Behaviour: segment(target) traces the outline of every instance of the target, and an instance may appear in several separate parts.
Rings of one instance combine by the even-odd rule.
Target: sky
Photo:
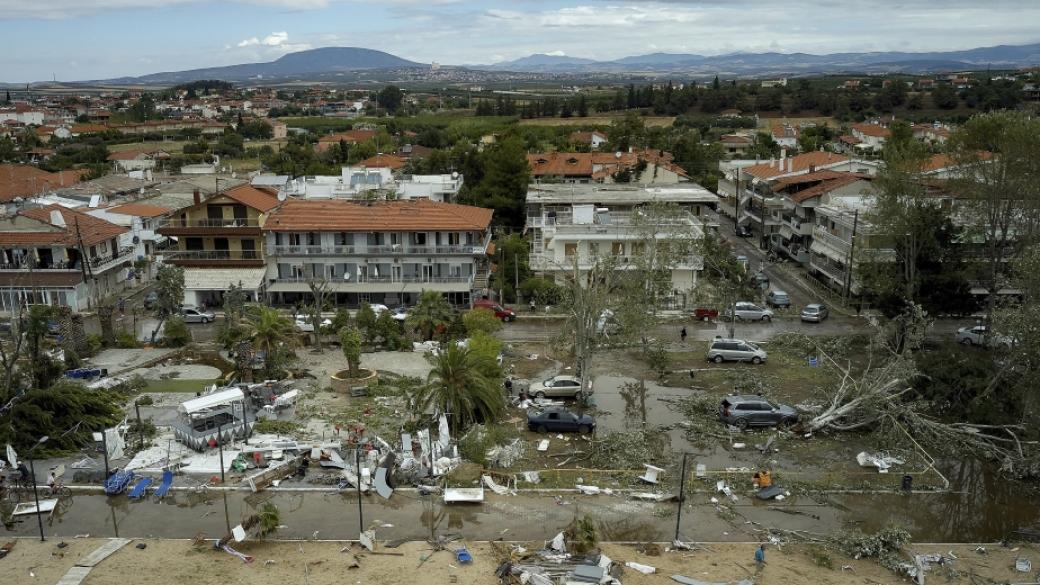
[[[657,52],[715,54],[762,51],[823,53],[874,51],[933,51],[1040,42],[1040,0],[483,0],[0,0],[0,81],[85,80],[271,60],[287,53],[322,46],[354,46],[381,50],[422,63],[479,64],[511,60],[538,52],[604,60]]]

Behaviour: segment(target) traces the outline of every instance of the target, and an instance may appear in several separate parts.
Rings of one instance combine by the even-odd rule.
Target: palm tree
[[[295,346],[298,340],[295,336],[294,325],[290,319],[272,307],[260,306],[244,323],[245,339],[251,339],[254,352],[263,352],[265,370],[268,375],[278,368],[287,350]]]
[[[448,418],[454,432],[461,432],[474,422],[492,421],[505,407],[505,396],[497,377],[488,375],[496,370],[497,365],[492,357],[473,352],[452,342],[437,354],[426,383],[416,394],[416,405],[422,413],[431,409],[452,415]]]
[[[419,332],[425,341],[431,340],[439,333],[447,329],[454,317],[454,310],[441,293],[434,291],[424,291],[418,304],[410,311],[405,324]]]

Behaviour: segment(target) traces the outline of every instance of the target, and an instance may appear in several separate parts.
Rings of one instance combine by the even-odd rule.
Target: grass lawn
[[[563,118],[541,118],[520,120],[520,125],[539,126],[578,126],[609,125],[615,120],[623,118],[623,116],[613,116],[600,115],[596,116]],[[656,116],[654,117],[643,117],[643,121],[647,127],[665,127],[670,126],[675,122],[675,117],[669,116]]]
[[[202,391],[204,387],[213,384],[221,384],[222,380],[190,380],[186,379],[170,378],[171,379],[147,380],[143,393],[194,393]]]
[[[114,144],[108,145],[108,150],[113,153],[131,150],[162,150],[172,154],[178,154],[183,151],[183,147],[189,141],[179,140],[169,140],[167,141],[137,142],[122,144]]]

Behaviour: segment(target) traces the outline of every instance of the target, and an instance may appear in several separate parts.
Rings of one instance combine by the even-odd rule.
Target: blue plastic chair
[[[143,478],[134,486],[128,496],[132,499],[137,499],[143,496],[148,488],[151,484],[153,480],[150,478]]]
[[[157,499],[161,499],[165,497],[173,483],[174,475],[172,471],[166,470],[163,474],[161,483],[154,493]]]
[[[465,564],[471,563],[473,559],[469,551],[465,548],[460,548],[455,551],[457,560],[459,562]]]

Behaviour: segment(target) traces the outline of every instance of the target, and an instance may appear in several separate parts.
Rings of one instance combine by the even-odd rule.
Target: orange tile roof
[[[810,199],[817,197],[841,187],[849,185],[861,180],[868,180],[863,176],[851,173],[839,173],[840,177],[835,178],[822,181],[818,184],[790,195],[790,198],[797,203],[802,203]]]
[[[95,245],[129,231],[129,229],[75,210],[57,205],[48,205],[41,207],[23,210],[20,215],[39,221],[42,225],[40,231],[0,232],[0,244],[35,244],[39,245],[60,244],[71,247]],[[65,223],[64,227],[51,223],[51,212],[56,210],[61,214]]]
[[[883,138],[887,138],[891,136],[891,132],[888,128],[875,124],[858,123],[852,125],[852,129],[864,135],[869,136]]]
[[[323,136],[319,138],[319,143],[339,143],[341,140],[347,143],[360,143],[375,137],[376,132],[372,130],[349,130],[345,132]]]
[[[95,124],[76,124],[71,127],[71,133],[76,134],[84,134],[105,132],[109,128],[106,126]]]
[[[591,153],[543,153],[539,154],[528,154],[527,159],[533,176],[591,176],[593,172],[593,157]]]
[[[51,173],[29,165],[17,165],[7,164],[0,166],[0,202],[7,202],[19,197],[31,197],[51,189],[70,186],[81,181],[82,171],[74,170],[68,170],[55,173]]]
[[[803,172],[812,167],[820,167],[848,161],[848,157],[838,154],[820,151],[813,151],[788,158],[781,170],[779,160],[772,166],[767,162],[744,168],[744,172],[760,179],[768,179],[798,172]],[[788,164],[792,166],[788,171]]]
[[[359,167],[370,168],[389,168],[393,170],[397,170],[403,168],[407,162],[406,158],[398,155],[390,154],[377,154],[377,155],[361,161],[357,163]]]
[[[240,186],[230,189],[221,194],[247,206],[262,212],[266,212],[280,205],[277,197],[269,192],[245,184]]]
[[[164,207],[142,203],[129,203],[109,208],[108,212],[124,215],[143,217],[158,217],[168,214],[171,210]]]
[[[419,231],[434,230],[457,231],[482,231],[487,229],[491,221],[493,210],[470,206],[424,200],[362,202],[347,200],[293,200],[286,202],[268,217],[263,229],[276,232],[331,231],[364,232],[371,231]]]

